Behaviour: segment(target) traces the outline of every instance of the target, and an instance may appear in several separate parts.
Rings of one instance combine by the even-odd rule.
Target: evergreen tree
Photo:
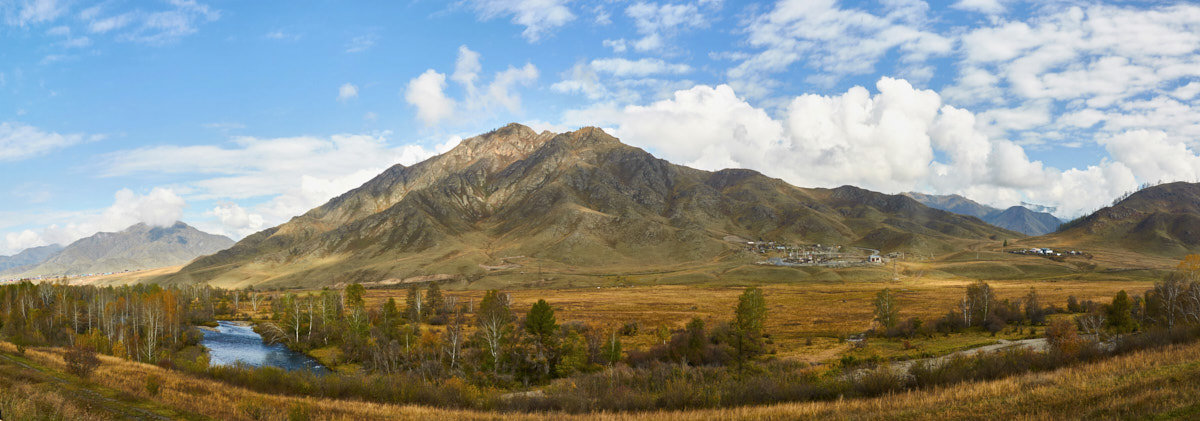
[[[1107,308],[1107,325],[1114,331],[1120,333],[1125,333],[1133,331],[1136,327],[1131,311],[1133,306],[1132,301],[1124,290],[1120,290],[1113,299],[1111,304]]]
[[[425,313],[434,315],[441,314],[444,310],[445,304],[445,300],[438,284],[435,282],[430,284],[425,297]]]

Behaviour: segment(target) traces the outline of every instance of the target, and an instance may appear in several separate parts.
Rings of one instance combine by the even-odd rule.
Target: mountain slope
[[[204,233],[181,222],[168,227],[155,227],[144,224],[138,224],[116,233],[99,233],[76,241],[42,263],[10,271],[9,275],[28,276],[67,276],[135,270],[184,264],[202,255],[213,253],[233,245],[233,241],[226,237]]]
[[[1014,206],[1003,210],[981,204],[959,195],[933,195],[913,192],[903,193],[928,206],[963,215],[974,216],[992,225],[1028,235],[1042,235],[1053,232],[1062,224],[1061,220],[1049,213],[1032,210],[1024,206]]]
[[[1042,212],[1035,212],[1023,206],[1013,206],[1007,209],[987,216],[984,221],[999,227],[1032,235],[1041,235],[1053,232],[1062,224],[1061,220],[1050,214]]]
[[[1064,225],[1051,237],[1078,242],[1101,242],[1136,251],[1159,255],[1176,257],[1191,253],[1200,252],[1200,183],[1175,182],[1146,188],[1131,195],[1115,204]]]
[[[41,263],[58,253],[64,248],[60,245],[54,244],[52,245],[31,248],[23,250],[19,253],[12,256],[0,256],[0,273],[7,271],[34,265]]]
[[[801,189],[749,170],[702,171],[669,163],[628,145],[594,127],[561,134],[537,133],[525,126],[514,124],[467,140],[448,152],[409,167],[397,165],[360,187],[282,225],[251,235],[231,248],[196,260],[165,282],[210,282],[239,285],[314,285],[438,274],[471,275],[507,256],[524,256],[541,264],[566,268],[659,267],[728,257],[739,247],[726,237],[857,245],[884,250],[950,251],[957,241],[1020,236],[970,218],[927,207],[907,197],[885,195],[851,187],[832,189]]]

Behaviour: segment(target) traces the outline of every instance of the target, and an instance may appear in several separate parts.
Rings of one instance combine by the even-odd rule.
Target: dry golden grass
[[[762,286],[769,309],[766,330],[771,333],[779,355],[811,361],[835,359],[842,346],[836,338],[866,331],[874,318],[872,300],[882,288],[891,288],[899,296],[902,318],[917,317],[929,322],[943,315],[961,299],[970,280],[950,279],[906,278],[896,282],[816,282]],[[730,319],[738,296],[744,287],[648,286],[564,289],[531,289],[510,291],[514,310],[520,313],[527,311],[537,299],[544,299],[554,307],[559,322],[580,321],[603,327],[617,327],[633,320],[640,325],[640,333],[626,342],[633,346],[645,346],[655,342],[653,330],[662,324],[672,329],[679,328],[696,316],[712,324]],[[1020,298],[1026,295],[1030,287],[1035,287],[1044,304],[1055,304],[1064,308],[1068,296],[1073,295],[1082,300],[1109,300],[1121,289],[1137,295],[1152,285],[1144,281],[1106,281],[1052,280],[1048,281],[988,281],[1000,298]],[[379,306],[390,297],[403,305],[406,292],[401,289],[367,290],[368,306]],[[483,296],[483,291],[448,291],[447,295],[477,302]],[[814,338],[812,347],[805,345],[806,338]]]
[[[796,419],[992,419],[1035,420],[1161,418],[1196,419],[1200,414],[1200,343],[1138,352],[1099,362],[1043,373],[1026,374],[1005,379],[896,394],[877,398],[821,402],[794,403],[712,410],[582,414],[503,414],[319,399],[265,395],[167,371],[154,366],[107,358],[94,377],[94,388],[109,388],[130,396],[129,400],[153,401],[181,412],[217,419],[286,419],[289,411],[303,407],[312,419],[354,420],[373,419],[452,419],[475,420],[490,419],[645,420],[736,419],[759,420]],[[28,351],[29,359],[40,365],[62,372],[60,350],[37,349]],[[164,380],[159,397],[148,396],[143,384],[150,375]],[[50,397],[39,395],[41,400],[74,400],[70,396]],[[0,352],[11,354],[14,348],[9,344],[0,344]],[[40,388],[42,395],[57,389]],[[90,412],[80,419],[92,419]]]

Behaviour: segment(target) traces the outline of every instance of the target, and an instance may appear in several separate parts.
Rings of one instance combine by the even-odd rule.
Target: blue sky
[[[514,121],[554,132],[595,125],[673,162],[709,169],[744,166],[807,188],[852,184],[891,193],[911,190],[961,194],[998,207],[1028,202],[1056,207],[1063,218],[1094,210],[1144,182],[1200,179],[1200,108],[1200,7],[1186,2],[1144,1],[1098,2],[993,0],[775,1],[464,0],[460,1],[317,2],[0,0],[0,212],[0,255],[140,223],[165,224],[177,219],[236,238],[280,223],[362,183],[394,163],[411,164],[454,146],[458,140]]]

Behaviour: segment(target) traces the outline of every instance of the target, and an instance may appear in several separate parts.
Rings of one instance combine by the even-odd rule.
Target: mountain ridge
[[[985,222],[998,227],[1034,236],[1043,235],[1054,232],[1063,221],[1048,212],[1036,211],[1031,209],[1024,203],[1004,209],[984,205],[957,194],[943,195],[936,195],[914,192],[907,192],[902,194],[911,197],[928,206],[964,215],[974,216]]]
[[[953,250],[956,242],[1021,236],[974,219],[927,207],[908,197],[882,194],[847,186],[831,189],[803,189],[750,170],[732,169],[710,172],[673,164],[622,142],[594,126],[564,133],[537,132],[516,123],[465,140],[450,151],[411,166],[394,166],[371,180],[286,223],[249,236],[228,249],[196,260],[163,282],[214,282],[241,285],[310,285],[451,273],[459,277],[480,273],[480,266],[505,256],[526,256],[543,264],[575,268],[600,268],[627,265],[649,267],[725,258],[736,252],[736,245],[722,239],[729,236],[863,246],[883,250]]]
[[[74,242],[37,264],[6,271],[3,275],[18,277],[56,276],[73,276],[180,265],[188,262],[198,256],[218,251],[234,244],[232,240],[226,237],[202,232],[182,222],[177,222],[172,225],[161,227],[139,223],[117,232],[101,232]]]

